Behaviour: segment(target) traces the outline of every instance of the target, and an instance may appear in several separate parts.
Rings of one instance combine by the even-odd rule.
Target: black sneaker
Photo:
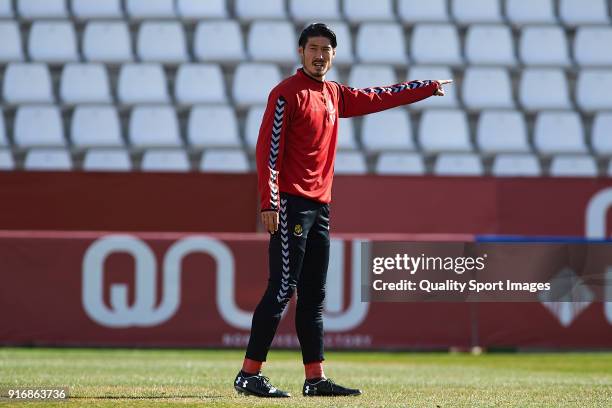
[[[348,388],[342,386],[335,383],[330,379],[320,379],[320,380],[313,382],[306,380],[304,384],[303,391],[303,396],[354,396],[362,394],[361,390]]]
[[[289,393],[279,390],[270,383],[268,378],[260,374],[255,375],[247,374],[246,375],[240,370],[234,382],[234,387],[240,394],[251,395],[261,397],[280,398],[292,396]]]

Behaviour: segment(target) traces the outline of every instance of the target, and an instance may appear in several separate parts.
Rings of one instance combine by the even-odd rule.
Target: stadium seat
[[[399,82],[392,67],[385,65],[367,65],[357,64],[352,67],[348,79],[348,85],[355,88],[365,88],[381,86],[392,85]]]
[[[571,109],[567,79],[564,73],[561,69],[549,68],[527,68],[522,71],[519,87],[519,100],[524,108],[531,111],[546,109]]]
[[[406,53],[406,45],[404,39],[404,34],[400,25],[393,23],[364,23],[360,25],[356,38],[356,50],[359,61],[363,63],[370,63],[399,65],[403,67],[409,62]],[[380,40],[384,38],[384,42]]]
[[[430,0],[426,1],[420,0],[398,0],[397,5],[398,13],[401,20],[404,24],[427,23],[447,22],[449,19],[446,0]]]
[[[340,118],[338,126],[338,133],[337,148],[344,150],[352,150],[357,149],[357,144],[355,138],[354,121],[350,118]]]
[[[67,150],[60,148],[38,148],[29,150],[26,154],[24,163],[24,167],[26,170],[39,171],[71,171],[73,166],[71,156]]]
[[[219,65],[213,64],[182,64],[178,69],[174,82],[175,90],[174,89],[175,97],[178,103],[189,105],[201,103],[227,103],[227,98],[225,84],[222,71]]]
[[[452,110],[430,110],[424,111],[421,117],[419,125],[419,143],[424,151],[429,152],[467,152],[472,151],[472,147],[469,136],[469,128],[466,113],[461,110]]]
[[[390,0],[378,0],[374,2],[370,0],[343,0],[343,13],[350,23],[359,23],[369,21],[390,21],[395,19],[392,1]]]
[[[85,154],[82,169],[85,171],[98,171],[111,172],[115,171],[120,172],[132,171],[132,164],[128,152],[123,149],[99,148],[101,149],[90,149]]]
[[[247,146],[250,151],[255,151],[257,141],[261,124],[265,110],[265,106],[260,105],[256,106],[253,106],[248,110],[245,122],[245,138]]]
[[[479,65],[516,66],[516,61],[512,33],[508,25],[474,24],[468,27],[465,40],[465,49],[466,59],[469,64]]]
[[[103,64],[94,63],[88,64],[74,63],[70,63],[65,65],[62,71],[60,85],[60,98],[63,102],[68,104],[87,103],[108,103],[112,102],[112,97],[110,89],[110,84],[106,69]]]
[[[185,35],[181,23],[177,22],[159,22],[145,21],[140,26],[137,38],[137,51],[141,61],[152,62],[160,62],[168,64],[183,62],[189,60],[186,43]]]
[[[132,110],[129,121],[129,136],[131,144],[136,147],[180,147],[182,144],[177,116],[173,108],[169,106],[137,106]]]
[[[14,16],[14,12],[12,2],[12,0],[0,0],[0,18],[13,18]]]
[[[462,25],[466,25],[476,23],[497,23],[502,21],[502,13],[500,0],[451,0],[451,8],[452,14],[456,22]]]
[[[143,155],[141,166],[141,171],[154,172],[188,172],[190,169],[190,164],[186,152],[182,149],[153,149],[145,151]]]
[[[543,154],[570,153],[581,153],[586,152],[586,148],[583,125],[579,115],[573,111],[568,112],[541,112],[537,115],[534,128],[534,144],[537,150]]]
[[[155,103],[167,103],[169,99],[164,71],[161,65],[152,63],[144,63],[140,64],[130,63],[122,66],[119,73],[118,86],[117,90],[119,101],[124,104]]]
[[[455,26],[448,24],[417,24],[413,29],[410,48],[412,60],[418,64],[429,64],[460,65],[463,63],[461,55],[459,37]]]
[[[559,0],[559,16],[564,25],[571,27],[582,24],[608,24],[609,22],[607,4],[607,0]]]
[[[456,84],[445,87],[445,97],[431,97],[413,104],[408,105],[408,107],[415,110],[419,110],[431,108],[454,108],[458,106],[458,102],[456,88]],[[449,79],[454,77],[449,67],[435,66],[412,66],[408,72],[408,81],[415,80]]]
[[[83,55],[86,60],[94,62],[115,63],[129,62],[133,60],[133,56],[130,36],[127,24],[122,21],[111,22],[99,21],[89,21],[86,26],[83,35],[82,43]]]
[[[123,11],[122,9],[121,0],[107,0],[103,1],[89,0],[71,0],[71,7],[74,17],[81,20],[92,19],[118,19],[123,17]]]
[[[70,22],[60,21],[35,21],[31,26],[28,43],[28,53],[33,61],[52,63],[57,63],[70,62],[79,60],[77,48],[76,34],[74,28]]]
[[[266,104],[269,93],[281,80],[281,74],[279,69],[276,65],[259,63],[241,63],[236,69],[233,80],[232,93],[234,102],[237,106],[242,108],[257,104]]]
[[[67,0],[15,0],[17,11],[20,17],[27,20],[59,18],[67,18],[68,16]]]
[[[39,103],[51,103],[55,100],[52,91],[52,86],[50,73],[46,65],[41,63],[9,63],[4,73],[3,84],[3,97],[4,101],[10,104]]]
[[[478,155],[470,153],[442,153],[437,156],[434,164],[433,173],[439,176],[480,176],[484,175],[484,169],[481,161]]]
[[[22,50],[22,43],[18,24],[14,21],[0,21],[0,37],[3,41],[0,41],[0,64],[15,61],[15,62],[24,60],[24,54]]]
[[[559,66],[566,67],[570,65],[570,61],[567,42],[564,30],[559,26],[530,26],[522,29],[520,39],[519,53],[521,61],[526,65],[535,66]]]
[[[528,142],[527,125],[524,117],[522,113],[518,111],[488,110],[481,113],[478,120],[476,137],[478,146],[481,151],[485,153],[526,152],[530,152],[530,147]]]
[[[499,154],[494,159],[492,167],[492,175],[499,177],[538,177],[542,175],[542,168],[536,155],[532,154]]]
[[[297,44],[294,27],[290,22],[284,21],[280,22],[256,21],[250,25],[247,44],[249,55],[253,61],[264,62],[270,62],[282,64],[295,64],[298,59],[298,55],[296,50]],[[270,44],[274,44],[273,48]]]
[[[4,114],[2,108],[0,108],[0,147],[5,147],[9,145],[9,142],[7,136],[7,132],[5,126]]]
[[[555,15],[553,0],[535,0],[531,1],[519,0],[506,0],[505,3],[506,7],[505,12],[506,16],[511,23],[515,25],[532,24],[556,24],[557,22]]]
[[[209,0],[205,1],[197,0],[177,0],[176,4],[177,12],[182,20],[218,19],[224,19],[228,17],[228,11],[226,3],[226,0]]]
[[[235,14],[241,20],[247,22],[252,20],[273,19],[286,19],[285,4],[284,0],[260,0],[256,1],[248,0],[234,0]]]
[[[384,152],[378,155],[375,171],[375,173],[383,175],[421,175],[425,174],[425,165],[422,156],[417,153],[389,152]]]
[[[15,162],[12,155],[10,150],[4,149],[0,149],[0,171],[13,170],[15,167]]]
[[[599,155],[612,156],[612,112],[600,112],[595,116],[592,128],[591,141],[594,151]]]
[[[483,67],[470,67],[465,70],[462,86],[462,93],[464,102],[467,108],[475,110],[494,108],[507,108],[511,109],[515,108],[512,93],[512,85],[510,76],[507,70],[503,68]]]
[[[577,28],[573,46],[574,56],[577,63],[583,67],[612,66],[612,27],[596,27],[586,26]]]
[[[298,23],[302,24],[314,21],[332,21],[341,20],[339,0],[289,0],[289,9],[292,19]]]
[[[249,172],[250,168],[248,160],[246,155],[242,149],[211,149],[203,152],[200,164],[200,170],[204,172],[223,173],[244,173]]]
[[[367,173],[367,167],[365,159],[362,153],[358,151],[338,151],[335,160],[334,173],[338,175],[365,174]]]
[[[354,56],[352,42],[353,44],[351,33],[347,24],[343,22],[334,22],[329,24],[330,27],[336,35],[338,45],[336,49],[336,56],[334,60],[334,65],[352,65],[354,61]]]
[[[366,152],[377,152],[387,150],[414,150],[414,145],[412,135],[412,130],[410,118],[406,110],[398,109],[394,109],[381,112],[371,115],[366,115],[363,119],[362,126],[361,139]]]
[[[550,169],[550,175],[554,177],[596,177],[598,174],[596,162],[590,155],[560,155],[552,158]]]
[[[28,106],[22,106],[17,109],[14,125],[14,141],[17,146],[22,147],[34,147],[65,146],[64,132],[62,120],[59,109],[54,106],[30,105]]]
[[[582,69],[579,72],[576,84],[576,98],[579,108],[586,112],[590,112],[598,110],[612,110],[612,69],[605,70],[601,69]]]
[[[215,105],[213,106],[197,106],[192,109],[189,115],[187,137],[190,145],[196,147],[241,147],[241,141],[239,135],[238,121],[233,109],[229,106]]]
[[[124,144],[121,134],[121,126],[118,113],[114,107],[110,106],[77,106],[72,116],[71,127],[70,131],[72,143],[77,147],[122,147]]]
[[[176,17],[174,5],[174,0],[125,0],[125,8],[130,19],[142,19],[165,18],[174,18]]]
[[[241,30],[239,24],[235,21],[206,21],[198,23],[194,36],[194,54],[198,60],[225,63],[236,63],[246,59]]]

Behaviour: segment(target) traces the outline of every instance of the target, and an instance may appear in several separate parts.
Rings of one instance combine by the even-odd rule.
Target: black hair
[[[332,48],[336,48],[337,44],[336,35],[326,24],[322,23],[314,23],[307,26],[302,32],[299,38],[298,45],[304,48],[309,38],[314,37],[325,37],[329,39],[331,44]]]

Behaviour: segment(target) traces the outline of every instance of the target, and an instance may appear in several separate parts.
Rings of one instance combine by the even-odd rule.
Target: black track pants
[[[279,212],[279,230],[271,236],[269,246],[269,265],[270,275],[267,288],[254,313],[250,338],[246,354],[247,358],[258,361],[265,361],[283,311],[297,287],[296,331],[302,349],[303,363],[309,363],[323,360],[323,331],[322,310],[325,293],[325,286],[329,257],[329,205],[300,197],[281,193],[281,204]]]

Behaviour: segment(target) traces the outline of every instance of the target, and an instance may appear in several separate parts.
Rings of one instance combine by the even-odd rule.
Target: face
[[[298,51],[300,55],[302,64],[305,71],[311,76],[318,79],[323,80],[326,73],[331,69],[333,59],[335,56],[335,51],[332,47],[329,39],[325,37],[310,37],[304,47],[299,47]]]

